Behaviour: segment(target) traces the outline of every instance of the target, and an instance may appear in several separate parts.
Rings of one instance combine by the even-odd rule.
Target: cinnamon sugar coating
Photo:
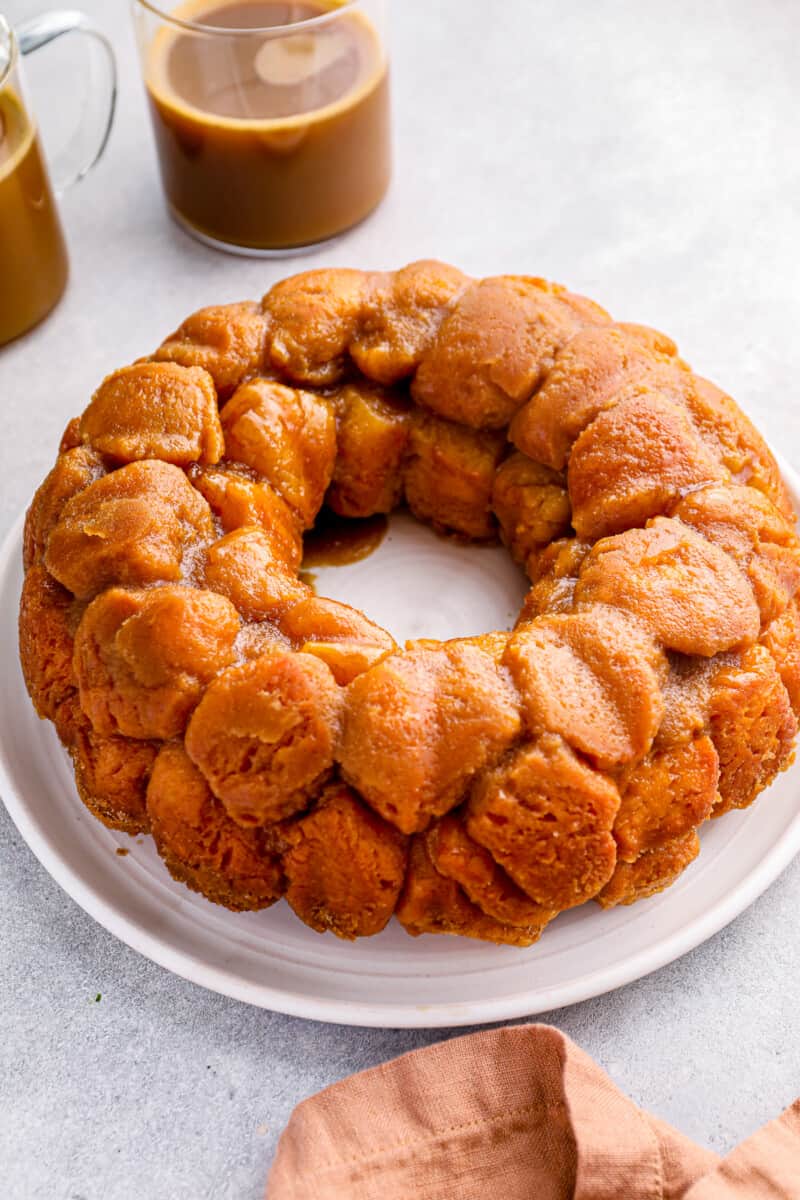
[[[107,736],[119,733],[129,737],[169,739],[183,734],[189,715],[212,679],[235,659],[234,645],[241,625],[238,612],[230,602],[215,593],[191,588],[167,586],[146,591],[110,588],[94,600],[85,611],[75,634],[73,666],[82,708],[96,731]]]
[[[700,842],[696,832],[692,830],[642,855],[633,862],[620,861],[609,881],[596,898],[601,907],[608,908],[621,904],[628,905],[659,893],[671,885],[695,859],[700,851]]]
[[[213,466],[198,466],[192,469],[190,477],[193,484],[206,499],[225,532],[230,533],[246,526],[259,526],[267,534],[274,555],[284,560],[290,571],[296,571],[302,559],[301,523],[297,515],[266,480],[241,465],[222,462]]]
[[[708,818],[718,799],[719,759],[712,740],[705,734],[685,743],[653,751],[624,775],[621,784],[621,804],[613,827],[619,859],[625,862],[635,862],[640,855],[658,849],[673,839],[692,831]]]
[[[338,757],[343,775],[375,809],[405,834],[425,829],[433,818],[450,810],[463,799],[473,779],[497,758],[517,737],[521,728],[516,695],[506,676],[486,652],[464,643],[444,643],[434,649],[413,650],[391,655],[358,677],[347,689]]]
[[[762,627],[767,627],[783,613],[800,586],[800,544],[794,526],[768,497],[754,488],[739,486],[710,486],[690,493],[681,500],[673,511],[674,515],[700,532],[709,540],[726,551],[748,578],[761,614]]]
[[[303,528],[311,527],[332,476],[336,454],[335,422],[332,410],[325,401],[305,391],[300,391],[263,379],[256,379],[238,389],[222,410],[222,425],[229,457],[248,466],[265,478],[297,515]]]
[[[568,487],[572,505],[572,523],[579,538],[593,540],[644,525],[648,519],[664,512],[687,491],[724,478],[726,474],[700,438],[683,410],[657,392],[637,391],[598,416],[579,437],[572,450],[568,468]]]
[[[516,561],[524,565],[531,555],[567,533],[571,524],[571,505],[565,477],[516,451],[504,460],[495,473],[493,484],[491,505],[499,524],[501,537]]]
[[[515,415],[509,429],[510,440],[526,455],[556,470],[563,470],[568,460],[573,444],[590,424],[605,410],[613,408],[622,389],[636,382],[646,383],[666,376],[673,366],[674,344],[653,344],[652,331],[610,324],[583,328],[559,350],[541,387]]]
[[[800,717],[800,613],[798,613],[797,602],[794,598],[781,616],[773,621],[760,639],[772,657],[786,690],[795,715]]]
[[[283,866],[287,880],[287,901],[298,916],[317,932],[329,931],[347,940],[375,934],[385,927],[394,912],[405,875],[407,854],[406,838],[363,803],[350,788],[341,783],[332,783],[324,789],[314,810],[282,830]]]
[[[177,466],[154,460],[129,464],[90,483],[67,501],[47,540],[44,561],[49,572],[78,598],[87,599],[113,584],[131,586],[180,580],[186,555],[215,532],[208,505]]]
[[[306,807],[332,768],[340,702],[339,690],[328,668],[318,658],[275,647],[248,663],[225,670],[211,683],[189,721],[185,741],[187,752],[231,817],[241,825],[250,827],[271,824]]]
[[[192,314],[161,345],[152,356],[155,361],[176,363],[182,366],[203,368],[211,377],[219,399],[225,401],[244,380],[262,373],[265,366],[267,321],[259,306],[254,301],[206,307]]]
[[[522,699],[522,711],[528,731],[534,736],[544,732],[557,733],[601,769],[641,760],[650,747],[664,715],[660,681],[666,671],[666,660],[647,630],[618,611],[597,604],[585,611],[544,616],[518,629],[509,641],[503,658]]]
[[[122,368],[106,378],[97,390],[81,419],[79,430],[82,440],[96,451],[119,464],[144,459],[157,459],[183,467],[193,463],[216,463],[223,454],[224,447],[215,391],[211,376],[200,367],[185,367],[175,363],[143,363]]]
[[[206,587],[225,596],[245,618],[256,621],[277,617],[287,606],[302,598],[308,591],[275,548],[275,541],[262,527],[246,525],[230,532],[207,547],[199,572]]]
[[[34,565],[26,573],[21,595],[19,623],[19,641],[20,661],[27,689],[39,716],[52,721],[56,720],[63,705],[76,694],[76,682],[72,668],[74,633],[81,609],[69,592],[56,582],[41,565]]]
[[[132,739],[118,735],[106,736],[95,731],[75,698],[64,705],[57,728],[72,757],[78,794],[86,806],[104,825],[132,835],[149,832],[149,820],[146,809],[146,790],[160,744],[151,740]]]
[[[566,290],[539,278],[503,276],[476,282],[463,292],[419,364],[412,386],[414,401],[443,417],[479,429],[497,429],[505,427],[551,367],[557,352],[584,325],[607,318],[601,309],[572,296]]]
[[[154,763],[146,791],[146,808],[152,834],[159,852],[172,876],[212,901],[235,911],[255,910],[269,907],[285,892],[285,880],[279,856],[272,853],[260,830],[243,828],[230,818],[180,743],[171,742],[163,745]]]
[[[481,775],[469,800],[466,819],[467,833],[489,850],[496,861],[531,899],[544,907],[558,911],[578,905],[597,894],[610,877],[616,862],[616,848],[611,829],[620,804],[619,792],[611,780],[584,764],[557,734],[548,733],[518,749],[501,764]]]
[[[367,272],[348,269],[322,269],[299,274],[277,284],[264,297],[262,305],[269,324],[268,355],[270,363],[293,382],[314,385],[326,385],[337,381],[346,373],[348,352],[361,328],[372,280]]]
[[[431,346],[440,326],[470,281],[462,272],[446,264],[430,260],[422,260],[396,271],[373,277],[368,301],[363,307],[357,333],[348,349],[355,365],[368,379],[390,386],[413,374],[425,353]]]
[[[391,635],[359,611],[343,603],[312,594],[303,596],[286,608],[277,621],[279,628],[297,649],[317,657],[326,663],[339,684],[344,685],[398,649]]]
[[[502,922],[489,915],[470,900],[467,894],[457,881],[441,873],[432,862],[424,837],[416,837],[412,840],[404,883],[396,910],[397,919],[411,936],[432,933],[458,935],[515,946],[528,946],[536,942],[541,934],[542,926],[538,920],[528,927]]]
[[[362,382],[345,386],[336,398],[339,411],[336,460],[326,501],[335,512],[346,517],[366,517],[374,514],[391,512],[400,502],[403,492],[403,463],[409,440],[412,412],[409,402],[400,394]]]
[[[431,860],[439,874],[458,883],[472,903],[488,916],[502,923],[528,930],[538,927],[543,930],[556,911],[542,907],[523,892],[497,863],[488,850],[470,837],[461,818],[451,814],[437,821],[425,835],[425,845]]]
[[[578,605],[603,604],[624,609],[639,619],[668,649],[706,657],[754,642],[761,624],[755,599],[746,579],[729,555],[677,520],[659,517],[642,529],[633,529],[597,542],[582,565],[573,597]]]
[[[430,523],[441,532],[451,531],[470,539],[485,540],[494,537],[496,526],[491,504],[495,473],[503,453],[504,440],[501,434],[493,433],[484,434],[425,413],[416,412],[412,421],[404,473],[405,499],[412,513],[419,519]]]
[[[68,501],[105,473],[105,468],[102,457],[89,447],[75,446],[61,452],[54,466],[35,494],[26,514],[23,538],[23,563],[26,570],[43,557],[50,534],[60,518],[63,509]]]
[[[792,760],[800,710],[800,549],[790,497],[767,445],[729,396],[691,371],[668,336],[644,326],[615,321],[595,303],[534,276],[472,279],[449,265],[425,259],[396,271],[312,270],[278,283],[260,300],[199,309],[148,357],[110,374],[64,433],[55,466],[33,497],[25,525],[19,657],[38,715],[53,722],[73,761],[78,792],[90,811],[113,829],[151,834],[172,877],[232,911],[265,908],[283,897],[309,928],[347,939],[377,934],[395,914],[409,934],[448,933],[522,947],[532,945],[556,914],[593,898],[604,907],[633,902],[668,887],[696,857],[702,822],[751,803]],[[315,593],[301,571],[304,536],[324,506],[346,519],[390,512],[402,505],[447,537],[504,543],[532,583],[514,628],[399,645],[366,613]]]

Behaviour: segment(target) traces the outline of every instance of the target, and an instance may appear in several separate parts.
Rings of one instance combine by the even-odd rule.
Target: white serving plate
[[[68,759],[51,725],[37,719],[24,688],[17,653],[17,607],[22,578],[20,520],[0,551],[0,793],[15,824],[39,860],[69,895],[108,930],[148,958],[197,984],[249,1003],[295,1015],[332,1022],[389,1027],[457,1026],[535,1014],[590,998],[637,979],[696,947],[743,911],[767,888],[800,849],[800,764],[791,767],[748,811],[732,813],[704,827],[702,854],[674,886],[658,897],[605,912],[592,903],[557,917],[537,946],[519,950],[445,936],[409,937],[394,921],[381,935],[352,944],[316,934],[301,923],[283,902],[262,913],[235,914],[214,906],[170,879],[149,838],[133,839],[104,828],[79,803]],[[318,592],[354,603],[399,638],[458,636],[511,625],[524,593],[524,581],[503,549],[462,547],[440,539],[408,517],[397,516],[381,549],[360,563],[316,571]],[[800,503],[800,477],[784,468],[796,504]]]

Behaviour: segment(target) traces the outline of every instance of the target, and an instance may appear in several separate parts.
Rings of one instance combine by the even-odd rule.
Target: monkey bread
[[[702,822],[751,803],[791,761],[800,705],[800,548],[789,496],[765,441],[727,395],[689,370],[670,338],[644,326],[616,322],[597,304],[539,278],[504,276],[477,281],[444,264],[424,260],[394,272],[317,269],[279,282],[263,299],[200,309],[147,357],[111,373],[65,433],[55,465],[32,499],[25,527],[19,650],[28,690],[39,715],[52,721],[73,760],[79,796],[98,819],[129,834],[150,833],[171,875],[215,902],[237,911],[264,908],[283,898],[308,927],[349,939],[378,933],[394,914],[410,934],[446,933],[529,946],[558,913],[592,899],[607,908],[665,889],[697,856]],[[401,505],[446,536],[504,544],[531,584],[514,630],[398,646],[390,633],[353,607],[318,595],[300,573],[304,537],[324,507],[346,520],[387,513]]]

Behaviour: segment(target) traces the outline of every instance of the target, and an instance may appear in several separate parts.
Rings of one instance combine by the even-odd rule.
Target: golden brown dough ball
[[[795,716],[800,716],[800,615],[798,611],[797,601],[793,600],[781,616],[772,622],[760,640],[771,655],[789,696]]]
[[[708,817],[718,797],[717,784],[719,767],[717,754],[709,737],[702,736],[681,745],[653,752],[626,773],[620,783],[621,803],[614,827],[619,858],[626,862],[635,862],[641,854],[654,850],[694,829]]]
[[[486,653],[499,665],[502,663],[503,656],[511,634],[507,631],[491,631],[486,633],[462,639],[453,639],[456,643],[474,646]]]
[[[649,517],[665,514],[687,489],[723,479],[727,474],[705,446],[681,407],[655,392],[645,391],[632,395],[600,414],[577,439],[569,459],[568,484],[572,508],[572,523],[579,537],[590,540],[643,525]]]
[[[307,595],[309,590],[307,585],[300,583],[281,557],[275,553],[273,539],[260,527],[248,526],[231,532],[209,546],[205,554],[201,575],[206,587],[227,597],[245,618],[256,621],[277,617],[286,607]]]
[[[154,458],[183,467],[195,462],[216,463],[225,451],[213,382],[206,370],[169,363],[139,362],[116,371],[107,377],[94,394],[81,419],[80,430],[83,440],[100,453],[120,463]]]
[[[375,810],[406,834],[425,829],[432,819],[454,807],[464,796],[475,775],[497,759],[518,734],[520,726],[517,699],[507,679],[491,657],[472,645],[445,643],[437,649],[412,651],[390,656],[354,680],[347,690],[339,757],[343,774]]]
[[[132,463],[100,478],[68,500],[48,540],[44,563],[52,575],[76,596],[87,599],[111,584],[136,586],[161,581],[180,580],[184,555],[205,539],[214,538],[214,528],[208,504],[191,485],[178,467],[157,460]]]
[[[68,751],[73,747],[80,733],[91,728],[87,718],[81,709],[76,686],[59,706],[53,720],[57,734],[61,742]]]
[[[536,278],[505,276],[477,281],[461,293],[453,309],[441,325],[431,347],[425,351],[411,387],[414,401],[440,416],[478,429],[499,429],[505,426],[551,367],[557,350],[590,321],[608,319],[599,307],[592,314],[561,288]]]
[[[681,522],[667,518],[656,518],[643,529],[633,529],[597,542],[583,563],[574,598],[579,605],[599,603],[627,610],[650,629],[666,648],[707,657],[754,642],[759,633],[760,617],[749,583],[729,556]]]
[[[339,685],[346,685],[359,675],[397,649],[394,639],[381,627],[367,618],[364,614],[348,605],[310,593],[291,605],[278,619],[279,628],[297,649],[316,656],[326,662]]]
[[[784,515],[794,524],[796,518],[792,502],[775,460],[763,438],[736,403],[715,385],[699,376],[686,374],[678,377],[680,396],[690,414],[696,428],[736,482],[755,488],[770,497]]]
[[[504,450],[505,440],[502,433],[480,433],[424,413],[414,412],[404,473],[405,496],[409,508],[419,520],[429,522],[437,529],[453,531],[471,539],[487,539],[496,536],[496,526],[491,507],[495,471]]]
[[[248,662],[260,657],[266,653],[270,653],[275,646],[284,649],[291,649],[290,641],[280,631],[276,625],[269,621],[246,622],[241,629],[237,642],[237,651],[239,658],[242,662]]]
[[[791,761],[797,724],[787,693],[771,655],[762,645],[749,647],[737,664],[724,665],[714,679],[709,705],[710,733],[719,757],[720,771],[718,787],[720,798],[712,814],[716,816],[733,808],[746,808]]]
[[[190,475],[193,484],[205,498],[227,533],[248,526],[258,526],[266,533],[275,552],[292,572],[297,570],[303,557],[302,536],[298,517],[272,486],[248,468],[236,464],[222,463],[218,465],[193,468]]]
[[[253,661],[226,670],[211,683],[189,722],[185,738],[186,750],[230,815],[239,824],[247,826],[271,824],[304,808],[331,770],[340,709],[340,692],[327,666],[312,655],[293,653],[277,646]]]
[[[678,346],[672,338],[660,331],[648,326],[633,322],[618,322],[617,326],[621,331],[643,347],[666,361],[672,360],[673,365],[686,369],[686,365],[678,357]]]
[[[423,837],[414,837],[411,843],[408,868],[396,911],[396,917],[410,935],[417,936],[426,933],[458,935],[521,947],[531,945],[539,939],[541,928],[538,922],[529,928],[499,922],[472,903],[456,881],[441,874],[433,865]]]
[[[155,761],[146,794],[146,805],[152,834],[158,851],[172,876],[211,901],[234,911],[260,910],[270,906],[284,894],[285,881],[279,858],[267,851],[260,830],[246,830],[232,821],[219,801],[215,799],[202,775],[191,761],[180,743],[169,743],[162,746]]]
[[[680,501],[672,514],[691,526],[730,555],[749,579],[759,606],[763,629],[783,612],[800,586],[800,543],[793,527],[765,494],[750,487],[716,485],[691,493]]]
[[[73,417],[68,421],[61,438],[59,445],[59,456],[64,454],[70,450],[82,446],[82,440],[80,434],[80,417]]]
[[[339,269],[321,269],[296,275],[275,285],[263,299],[262,306],[269,322],[269,358],[272,365],[298,383],[325,385],[338,381],[346,371],[350,344],[359,331],[372,281],[370,274],[359,270]]]
[[[404,878],[407,853],[405,837],[360,802],[354,792],[344,784],[337,782],[328,786],[311,812],[297,821],[287,824],[280,835],[287,848],[283,856],[283,866],[288,883],[286,897],[294,912],[310,927],[321,933],[328,931],[343,939],[350,940],[379,933],[391,919]]]
[[[201,367],[212,377],[219,399],[224,400],[246,379],[262,373],[265,363],[267,321],[257,303],[247,301],[203,308],[192,314],[163,342],[153,356],[155,361],[170,361],[185,367]]]
[[[101,457],[89,447],[77,447],[60,453],[55,465],[36,492],[26,514],[23,538],[23,563],[26,570],[44,555],[49,535],[60,517],[66,502],[104,474],[105,468]]]
[[[645,629],[613,609],[596,606],[582,612],[549,615],[520,627],[510,639],[504,659],[522,699],[523,719],[531,733],[550,732],[560,734],[575,749],[586,755],[597,767],[608,768],[641,759],[651,745],[665,711],[659,683],[666,673],[666,661]]]
[[[487,915],[504,924],[531,929],[537,927],[541,929],[557,914],[539,905],[523,892],[494,860],[488,850],[472,839],[466,831],[461,817],[450,814],[436,821],[424,836],[429,857],[439,873],[459,884],[471,902],[479,907]]]
[[[739,664],[740,656],[734,652],[718,655],[712,658],[702,658],[672,653],[668,653],[669,671],[662,685],[665,707],[664,716],[654,744],[654,750],[665,750],[684,745],[707,732],[709,707],[715,678],[722,666]]]
[[[462,272],[446,264],[430,260],[421,260],[399,270],[375,277],[357,336],[349,349],[355,365],[369,378],[386,385],[391,385],[412,374],[437,333],[438,329],[454,302],[470,281]]]
[[[193,588],[168,586],[144,591],[110,588],[88,605],[75,635],[74,666],[82,707],[97,732],[106,736],[118,733],[135,738],[172,738],[182,733],[190,714],[210,680],[233,661],[240,620],[234,607],[219,594]]]
[[[500,465],[495,475],[492,493],[491,505],[500,527],[502,539],[516,561],[523,564],[533,552],[561,537],[570,528],[571,508],[565,477],[517,452],[513,454]]]
[[[340,411],[337,434],[337,456],[326,501],[333,511],[345,517],[365,517],[378,513],[388,513],[400,503],[403,486],[401,467],[409,437],[411,411],[408,402],[397,394],[375,386],[360,383],[344,386],[338,399]]]
[[[503,656],[511,634],[506,631],[491,631],[487,633],[463,638],[457,638],[445,640],[422,638],[405,642],[405,649],[409,651],[420,649],[438,649],[444,646],[460,647],[465,646],[474,647],[485,653],[494,660],[499,667],[502,663]]]
[[[467,806],[466,832],[487,849],[519,887],[544,908],[560,911],[578,905],[596,894],[610,878],[616,862],[616,845],[611,831],[620,803],[619,793],[613,782],[581,761],[559,736],[546,733],[534,743],[525,744],[478,779]]]
[[[596,898],[601,907],[609,908],[619,905],[628,905],[661,892],[671,885],[694,860],[700,851],[700,842],[696,832],[692,830],[658,848],[644,854],[633,863],[619,862],[610,881]]]
[[[304,529],[313,524],[332,476],[336,454],[336,435],[334,415],[329,405],[320,397],[263,379],[258,379],[239,387],[222,411],[222,423],[228,455],[260,473],[297,513]]]
[[[532,586],[525,599],[517,621],[518,627],[544,613],[570,611],[573,606],[574,593],[582,564],[591,549],[591,543],[581,541],[573,536],[559,539],[529,555],[526,564],[526,571],[531,581]]]
[[[21,665],[27,689],[39,716],[44,719],[56,720],[62,707],[75,693],[75,681],[72,668],[73,634],[78,615],[73,597],[47,574],[43,567],[35,565],[27,572],[22,588],[19,619],[19,648]]]
[[[109,827],[133,835],[150,831],[145,801],[148,782],[158,750],[157,743],[118,736],[106,737],[93,730],[86,717],[77,712],[73,723],[68,745],[73,760],[77,789],[83,803],[101,822]]]
[[[634,335],[631,326],[607,325],[582,329],[558,351],[553,366],[539,389],[513,417],[509,430],[509,438],[523,453],[557,470],[564,469],[575,441],[600,413],[616,404],[621,390],[627,385],[639,381],[651,382],[662,378],[664,372],[677,370],[668,357],[656,351]]]

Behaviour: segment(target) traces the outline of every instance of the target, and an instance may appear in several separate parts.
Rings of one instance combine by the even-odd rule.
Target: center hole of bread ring
[[[307,540],[312,552],[302,564],[310,571],[316,592],[363,610],[369,618],[387,629],[399,644],[418,638],[444,639],[512,628],[529,585],[505,548],[497,545],[467,545],[437,534],[404,511],[389,516],[388,528],[378,547],[359,560],[339,565],[315,565],[313,533]],[[368,532],[366,522],[353,521],[337,526],[346,532],[351,524],[355,535]]]

